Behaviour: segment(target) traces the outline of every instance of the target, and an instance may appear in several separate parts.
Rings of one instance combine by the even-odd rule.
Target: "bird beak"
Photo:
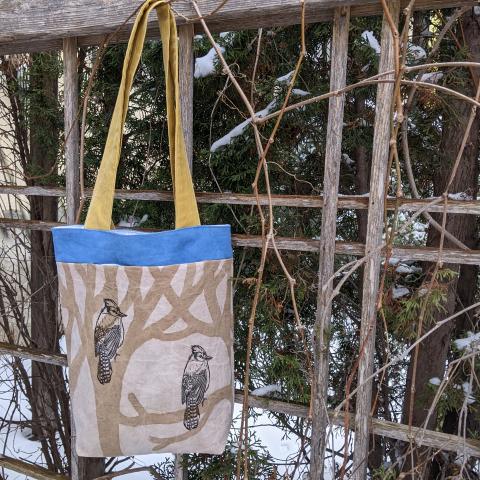
[[[205,360],[207,360],[207,361],[212,359],[213,357],[206,355],[204,356]]]
[[[118,317],[123,318],[123,317],[127,317],[127,315],[121,312],[120,311],[117,315]]]

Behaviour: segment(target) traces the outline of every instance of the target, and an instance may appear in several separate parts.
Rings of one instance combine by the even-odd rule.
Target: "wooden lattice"
[[[480,215],[480,201],[449,201],[448,206],[425,200],[385,200],[384,194],[388,160],[393,83],[382,83],[378,86],[372,162],[370,197],[338,196],[338,189],[343,125],[344,95],[330,97],[324,179],[324,196],[272,196],[273,205],[323,209],[320,240],[292,238],[277,238],[277,245],[283,249],[319,253],[319,287],[316,322],[315,375],[317,386],[313,403],[313,436],[320,440],[312,445],[312,478],[321,478],[323,469],[324,430],[329,423],[342,425],[346,415],[327,411],[324,407],[328,376],[328,344],[324,335],[329,326],[332,287],[328,282],[334,272],[333,262],[336,254],[367,256],[362,307],[361,342],[364,349],[359,366],[359,390],[357,394],[357,409],[350,422],[356,433],[354,454],[353,479],[365,479],[369,437],[370,433],[441,449],[461,452],[480,457],[480,441],[419,429],[370,418],[372,386],[368,378],[372,375],[377,295],[382,257],[380,253],[384,221],[384,210],[443,212]],[[9,0],[0,3],[0,55],[54,49],[64,49],[65,131],[71,131],[65,146],[66,170],[66,188],[0,186],[0,194],[15,194],[66,197],[67,223],[74,223],[80,200],[79,175],[79,153],[77,47],[87,45],[97,45],[105,42],[105,35],[114,34],[108,41],[121,42],[127,39],[134,9],[141,4],[140,0],[119,0],[114,3],[97,0]],[[240,1],[198,0],[211,31],[225,31],[294,24],[300,21],[300,0],[244,0]],[[345,87],[350,16],[381,15],[382,7],[380,0],[306,0],[306,22],[333,21],[332,59],[330,89],[334,91]],[[190,161],[192,157],[193,111],[193,33],[202,29],[193,8],[188,0],[178,0],[173,4],[179,22],[182,115]],[[337,209],[368,209],[368,228],[366,244],[335,241]],[[57,365],[66,365],[65,356],[0,343],[0,353]],[[291,415],[307,416],[307,406],[253,397],[249,405]],[[258,200],[252,195],[199,193],[197,198],[200,203],[255,205]],[[384,19],[381,43],[380,72],[392,71],[394,66],[393,38],[389,23]],[[396,247],[391,254],[400,259],[438,261],[439,249],[423,247]],[[58,479],[62,477],[13,459],[0,456],[0,465],[39,479]],[[480,264],[480,251],[466,251],[458,249],[442,249],[442,259],[447,263]],[[117,191],[116,198],[157,201],[172,201],[171,193],[152,191]],[[0,227],[48,230],[58,223],[2,218]],[[419,0],[414,4],[417,9],[441,8],[477,4],[472,0]],[[262,238],[236,234],[233,239],[235,246],[262,248]],[[76,480],[85,478],[85,460],[75,459],[72,476]],[[391,20],[395,21],[406,1],[389,0]],[[151,38],[156,35],[156,26],[152,17]],[[243,403],[242,393],[237,392],[236,401]],[[260,196],[260,204],[268,204],[268,198]]]

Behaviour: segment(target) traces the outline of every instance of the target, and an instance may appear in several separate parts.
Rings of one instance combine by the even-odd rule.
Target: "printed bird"
[[[191,430],[197,428],[200,416],[199,405],[204,403],[205,393],[209,387],[210,379],[210,371],[208,362],[212,357],[208,356],[204,348],[198,345],[193,345],[191,348],[191,353],[185,367],[182,380],[182,404],[186,405],[184,416],[184,425],[186,429]]]
[[[121,312],[116,302],[111,299],[104,299],[104,305],[98,316],[95,327],[94,334],[95,356],[99,358],[98,362],[97,377],[98,381],[102,384],[110,382],[112,374],[112,366],[111,361],[116,358],[118,349],[122,345],[124,338],[123,318],[128,316]]]

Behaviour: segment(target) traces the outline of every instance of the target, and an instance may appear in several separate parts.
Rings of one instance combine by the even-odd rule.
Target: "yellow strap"
[[[111,227],[111,219],[116,176],[121,150],[124,125],[128,107],[130,93],[133,81],[140,59],[145,38],[149,13],[156,7],[161,34],[166,85],[167,114],[170,161],[174,192],[176,223],[176,228],[180,228],[199,225],[200,221],[188,162],[181,123],[178,75],[178,43],[175,19],[169,4],[165,4],[165,0],[147,0],[140,9],[131,33],[123,65],[122,78],[101,162],[85,224],[86,229],[109,230]]]

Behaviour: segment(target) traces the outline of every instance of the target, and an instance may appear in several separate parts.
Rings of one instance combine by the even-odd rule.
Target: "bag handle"
[[[103,154],[85,224],[86,229],[109,230],[112,224],[111,220],[116,177],[121,151],[123,132],[132,84],[140,59],[145,38],[149,13],[156,8],[160,28],[165,75],[170,164],[173,183],[175,210],[175,228],[179,228],[200,225],[198,210],[187,158],[180,113],[178,70],[178,42],[175,18],[166,0],[147,0],[140,9],[134,24],[125,56],[119,90]]]

